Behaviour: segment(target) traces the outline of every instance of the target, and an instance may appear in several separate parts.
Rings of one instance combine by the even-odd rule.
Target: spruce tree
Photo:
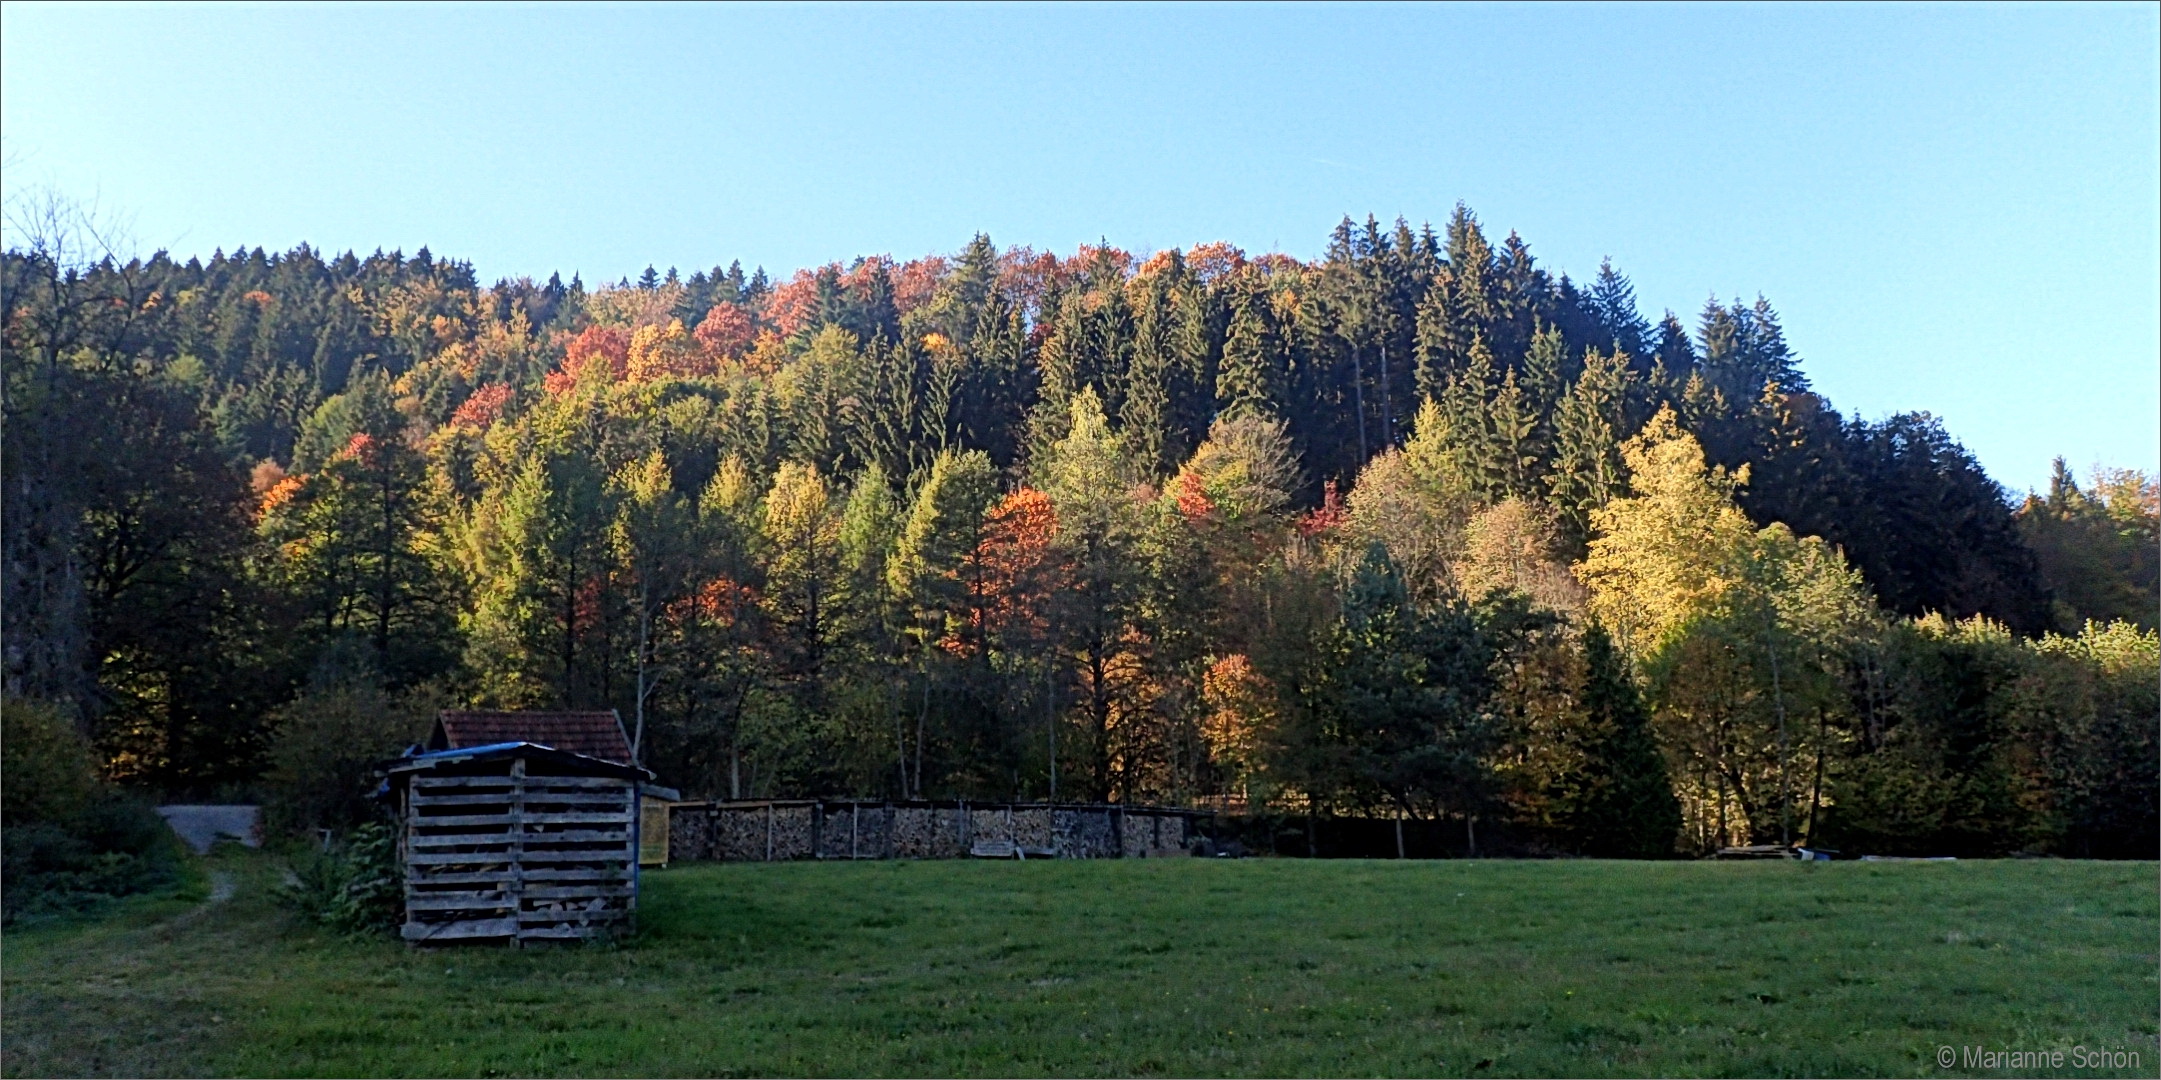
[[[1541,470],[1543,456],[1539,442],[1539,418],[1513,370],[1506,372],[1486,407],[1487,429],[1481,456],[1485,494],[1495,503],[1503,499],[1534,497],[1534,485]]]
[[[1222,413],[1256,412],[1273,416],[1282,416],[1287,377],[1284,343],[1264,287],[1255,281],[1242,284],[1224,341],[1222,365],[1217,378],[1217,400]]]
[[[1628,278],[1614,270],[1610,258],[1601,261],[1598,275],[1585,299],[1586,305],[1598,323],[1603,340],[1596,343],[1600,349],[1617,349],[1631,356],[1644,356],[1651,328],[1638,311],[1634,289]]]
[[[1414,378],[1417,395],[1422,399],[1437,399],[1462,366],[1456,344],[1465,337],[1458,325],[1450,296],[1450,281],[1446,270],[1442,270],[1432,281],[1416,308],[1414,347]]]
[[[1524,361],[1521,381],[1528,403],[1544,426],[1564,391],[1577,373],[1568,370],[1567,347],[1559,327],[1547,324],[1534,336]]]
[[[1587,720],[1580,770],[1566,797],[1560,818],[1582,854],[1617,858],[1660,858],[1672,854],[1681,823],[1681,812],[1669,780],[1665,759],[1651,730],[1648,713],[1629,674],[1626,661],[1603,630],[1595,624],[1585,629],[1583,641],[1587,672],[1579,699]]]
[[[1565,539],[1578,549],[1590,536],[1590,514],[1621,492],[1624,476],[1618,450],[1628,377],[1624,356],[1588,351],[1583,371],[1553,412],[1554,452],[1546,486],[1552,503],[1560,515]]]
[[[1169,429],[1171,421],[1170,383],[1173,363],[1169,321],[1169,300],[1160,286],[1143,294],[1137,317],[1133,358],[1127,374],[1125,398],[1119,419],[1122,432],[1138,468],[1151,477],[1167,472],[1173,463],[1169,455],[1177,450]]]

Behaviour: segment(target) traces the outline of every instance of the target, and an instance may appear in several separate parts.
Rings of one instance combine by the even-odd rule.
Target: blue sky
[[[2044,483],[2050,457],[2154,469],[2161,458],[2161,67],[2158,7],[1236,7],[94,8],[0,5],[0,130],[9,192],[49,184],[126,221],[138,246],[189,254],[236,246],[418,249],[470,259],[483,277],[579,271],[589,281],[738,260],[777,272],[861,254],[952,251],[974,233],[1061,251],[1102,238],[1140,252],[1216,239],[1311,257],[1343,214],[1439,221],[1462,199],[1496,232],[1519,231],[1545,265],[1585,278],[1611,255],[1653,317],[1669,306],[1692,321],[1707,295],[1771,298],[1818,388],[1851,415],[1932,410],[2013,489]]]

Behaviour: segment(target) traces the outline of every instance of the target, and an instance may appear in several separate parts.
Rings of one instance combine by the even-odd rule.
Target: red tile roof
[[[612,712],[473,711],[443,711],[427,744],[430,750],[462,749],[507,742],[529,742],[620,764],[631,764],[631,748],[619,716]]]

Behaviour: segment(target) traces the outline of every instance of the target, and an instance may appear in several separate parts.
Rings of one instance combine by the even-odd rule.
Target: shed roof
[[[632,765],[631,748],[619,716],[613,710],[592,712],[498,711],[445,711],[440,714],[426,746],[430,751],[459,750],[505,743],[530,743],[619,764]]]
[[[401,783],[412,773],[445,767],[510,758],[523,758],[546,762],[558,767],[569,768],[582,775],[613,776],[636,781],[648,779],[652,774],[639,767],[595,758],[548,746],[519,741],[511,741],[480,746],[432,751],[383,762],[378,768],[387,778],[386,783]]]

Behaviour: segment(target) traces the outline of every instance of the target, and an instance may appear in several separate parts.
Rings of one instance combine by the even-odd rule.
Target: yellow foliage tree
[[[686,378],[709,373],[711,364],[680,320],[671,320],[665,325],[654,324],[641,327],[634,332],[630,343],[627,372],[631,379],[641,381],[671,377]]]
[[[1746,482],[1746,466],[1734,474],[1707,465],[1701,444],[1683,430],[1671,408],[1664,408],[1621,450],[1631,476],[1632,494],[1592,512],[1594,536],[1576,575],[1590,591],[1589,613],[1612,632],[1625,651],[1640,658],[1660,648],[1746,576],[1746,562],[1756,530],[1732,499],[1735,488]]]
[[[1656,726],[1669,754],[1686,821],[1685,833],[1697,847],[1713,847],[1738,841],[1791,840],[1806,833],[1819,808],[1823,762],[1835,738],[1832,716],[1847,707],[1838,679],[1850,650],[1880,629],[1881,618],[1858,573],[1820,538],[1797,538],[1781,523],[1757,530],[1733,501],[1733,492],[1747,477],[1708,466],[1700,444],[1682,429],[1671,410],[1663,410],[1623,447],[1633,492],[1592,513],[1595,534],[1576,575],[1589,590],[1588,613],[1611,631],[1645,674]]]
[[[765,502],[763,541],[768,554],[766,601],[773,618],[789,635],[799,673],[814,678],[831,632],[840,586],[839,561],[842,517],[833,503],[827,484],[815,465],[791,461],[781,466]]]

